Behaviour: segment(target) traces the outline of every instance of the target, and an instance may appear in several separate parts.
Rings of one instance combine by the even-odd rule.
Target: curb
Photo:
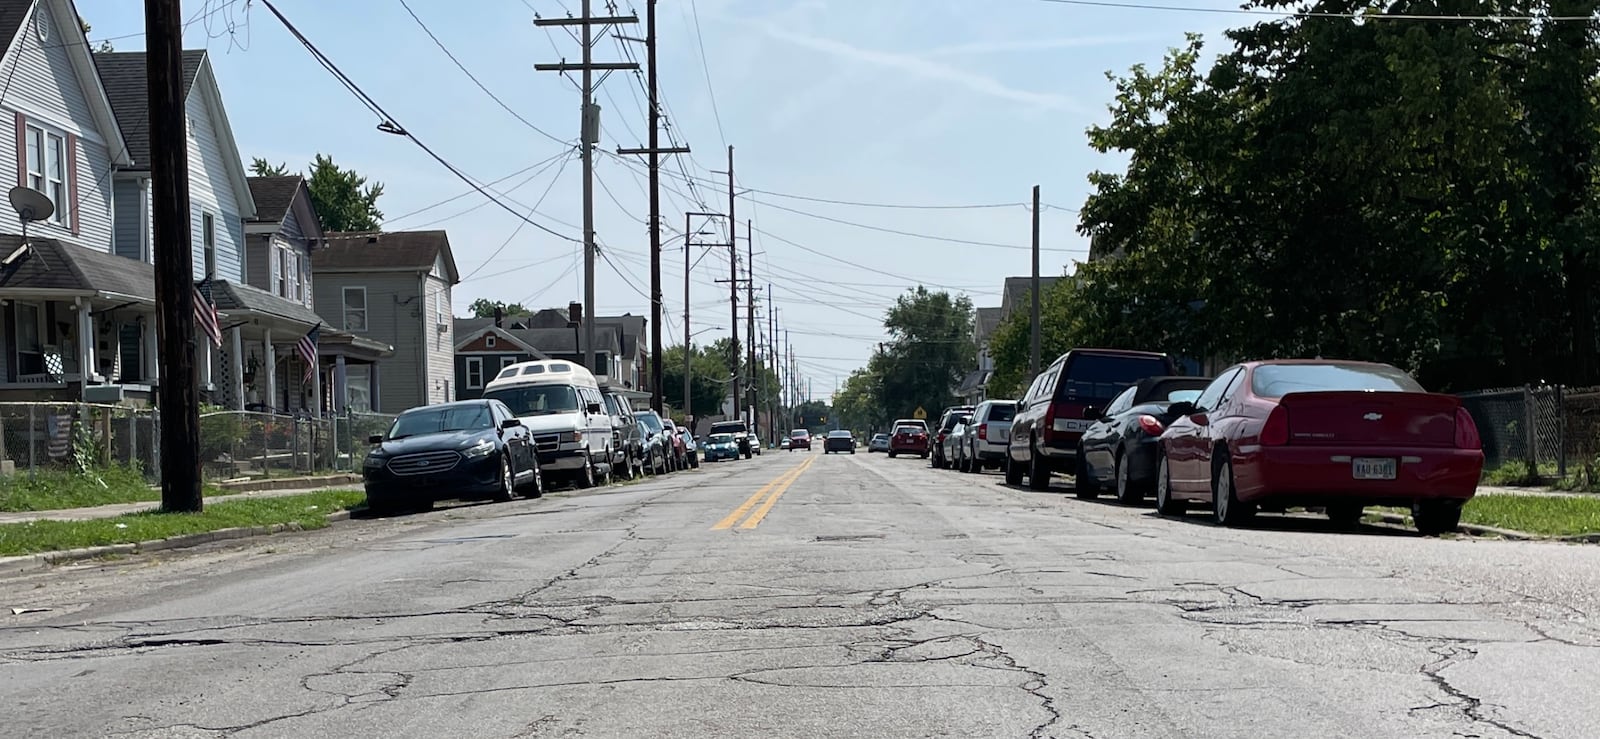
[[[337,474],[333,475],[279,478],[232,483],[220,483],[216,486],[227,494],[334,486],[361,483],[362,477],[358,474]]]
[[[250,538],[303,530],[298,523],[250,527],[239,527],[133,543],[124,543],[0,558],[0,575],[11,575],[49,568],[53,566],[109,556],[124,556],[142,553],[191,548],[214,542]],[[352,512],[345,510],[328,514],[324,519],[329,524],[350,519]]]
[[[1551,540],[1549,537],[1519,531],[1466,523],[1462,523],[1457,526],[1460,532],[1478,536],[1494,536],[1517,541],[1540,541]],[[1409,527],[1413,525],[1412,519],[1408,516],[1390,513],[1376,513],[1371,515],[1375,515],[1384,522]],[[1594,534],[1595,541],[1600,541],[1600,534]],[[1572,540],[1581,540],[1581,537],[1573,537]]]

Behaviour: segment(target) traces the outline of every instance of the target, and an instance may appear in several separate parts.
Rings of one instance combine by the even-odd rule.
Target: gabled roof
[[[98,73],[87,38],[78,22],[79,16],[71,0],[0,0],[0,34],[4,39],[7,56],[23,27],[36,8],[47,8],[54,22],[52,38],[64,48],[96,123],[96,127],[104,138],[110,154],[112,164],[121,167],[129,166],[132,162],[126,139]]]
[[[531,345],[517,335],[518,329],[495,327],[491,319],[455,319],[455,350],[459,352],[485,335],[492,334],[499,338],[507,340],[513,345],[541,359],[548,358],[539,347]],[[477,327],[463,330],[462,322],[472,320]]]
[[[577,354],[581,331],[567,328],[551,329],[511,329],[506,331],[526,344],[546,354]],[[609,351],[615,354],[620,354],[620,329],[614,326],[596,326],[597,351]]]
[[[326,234],[326,246],[313,251],[313,269],[322,272],[359,271],[400,271],[407,272],[430,271],[442,257],[448,269],[447,279],[452,285],[460,281],[446,231],[440,230],[365,233],[340,232]]]
[[[997,307],[976,308],[974,337],[979,346],[985,346],[990,338],[997,329],[1002,319],[1002,309]]]
[[[1031,290],[1031,275],[1021,277],[1007,277],[1004,282],[1002,297],[1002,317],[1009,316],[1012,311],[1021,309]],[[1041,299],[1063,277],[1057,276],[1045,276],[1041,275],[1039,279]]]
[[[304,178],[297,174],[278,176],[253,176],[246,179],[256,204],[256,215],[253,221],[268,223],[281,223],[287,215],[304,182]]]
[[[31,247],[9,265],[0,268],[0,290],[44,290],[74,292],[90,295],[97,294],[154,302],[154,284],[153,267],[144,262],[55,240],[29,237]],[[10,255],[22,242],[20,235],[0,234],[0,255]]]

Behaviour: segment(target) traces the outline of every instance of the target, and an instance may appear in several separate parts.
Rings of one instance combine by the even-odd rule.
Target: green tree
[[[720,415],[730,387],[727,368],[724,363],[724,355],[715,355],[713,346],[701,346],[696,348],[690,363],[690,409],[696,417]],[[665,402],[681,412],[683,408],[684,346],[678,345],[664,349],[662,358],[663,396]]]
[[[884,325],[889,337],[882,350],[869,364],[869,368],[880,378],[878,396],[883,414],[906,418],[919,406],[934,415],[954,400],[953,391],[976,360],[976,348],[973,338],[973,306],[967,296],[953,296],[946,292],[931,292],[920,285],[900,296],[886,313]]]
[[[372,231],[380,229],[383,215],[375,203],[385,190],[381,182],[368,183],[368,178],[360,175],[354,170],[338,167],[330,156],[318,153],[308,168],[306,177],[308,190],[324,231]],[[260,157],[252,159],[251,172],[257,176],[283,176],[291,173],[284,162],[275,166]]]
[[[531,315],[531,312],[520,303],[512,303],[484,298],[473,300],[468,309],[475,318],[494,318],[497,308],[504,317]]]

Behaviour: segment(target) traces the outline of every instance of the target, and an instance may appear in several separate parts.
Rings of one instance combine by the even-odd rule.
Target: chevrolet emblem
[[[1382,414],[1375,412],[1371,412],[1363,416],[1364,420],[1371,421],[1378,421],[1383,418]]]

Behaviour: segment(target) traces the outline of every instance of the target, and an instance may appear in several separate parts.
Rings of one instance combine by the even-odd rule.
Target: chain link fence
[[[113,466],[131,466],[148,472],[158,468],[157,434],[158,422],[154,411],[120,406],[77,403],[0,403],[0,474],[29,474],[39,471],[77,472]]]
[[[296,417],[257,412],[228,410],[203,413],[200,419],[200,455],[206,479],[264,478],[360,471],[370,447],[368,436],[386,433],[393,419],[392,415],[356,413],[320,418],[306,416]]]
[[[1459,395],[1463,405],[1473,416],[1483,440],[1486,469],[1492,470],[1510,465],[1520,465],[1527,470],[1528,481],[1574,478],[1583,489],[1591,488],[1600,477],[1600,388],[1572,388],[1560,386],[1532,386],[1479,391]]]

